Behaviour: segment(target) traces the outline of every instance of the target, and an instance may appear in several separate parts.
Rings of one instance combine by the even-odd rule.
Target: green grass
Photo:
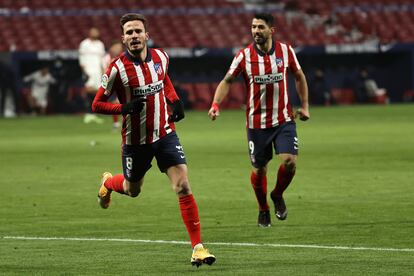
[[[414,148],[413,144],[414,126],[411,115],[414,105],[392,105],[388,106],[365,106],[312,108],[310,122],[298,122],[300,149],[297,174],[285,195],[290,217],[282,223],[273,218],[273,226],[267,230],[256,227],[257,204],[249,182],[250,166],[247,151],[244,115],[243,111],[224,111],[216,123],[209,121],[205,112],[188,112],[185,120],[177,124],[178,132],[187,156],[191,186],[199,207],[204,241],[218,259],[214,266],[191,267],[189,261],[191,250],[189,244],[149,243],[120,241],[66,240],[29,240],[4,238],[8,236],[79,238],[112,238],[141,240],[189,241],[180,216],[177,201],[165,175],[160,174],[155,164],[146,177],[142,194],[136,199],[115,194],[110,209],[104,211],[97,206],[96,197],[100,175],[104,171],[121,172],[120,137],[119,132],[111,132],[110,116],[104,125],[84,125],[80,117],[56,117],[0,119],[0,275],[180,275],[190,273],[208,275],[414,275]],[[355,250],[344,249],[238,245],[229,243],[344,246],[349,247],[412,249],[408,251]],[[269,189],[273,188],[278,161],[276,157],[269,165]],[[96,140],[97,146],[90,146],[90,140]]]

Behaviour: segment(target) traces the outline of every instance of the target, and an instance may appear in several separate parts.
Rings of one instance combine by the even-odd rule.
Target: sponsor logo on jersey
[[[105,73],[103,76],[102,74],[101,82],[101,86],[105,89],[107,89],[108,81],[108,77]]]
[[[132,91],[134,96],[146,96],[156,94],[160,92],[163,88],[163,81],[161,80],[150,84],[134,88],[133,89]]]
[[[281,58],[276,58],[276,65],[279,67],[283,67],[283,59]]]
[[[254,82],[260,84],[269,84],[278,82],[282,80],[283,80],[283,73],[277,73],[273,74],[270,74],[254,76]]]
[[[154,66],[154,68],[158,75],[162,75],[163,72],[162,65],[161,63],[155,63]]]

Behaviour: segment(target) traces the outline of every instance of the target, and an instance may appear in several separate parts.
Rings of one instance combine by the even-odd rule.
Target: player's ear
[[[125,36],[123,35],[121,35],[121,40],[124,45],[126,41],[125,40]]]
[[[147,31],[145,34],[145,40],[149,40],[149,34]]]
[[[275,32],[275,27],[271,27],[270,29],[272,34],[276,33]]]

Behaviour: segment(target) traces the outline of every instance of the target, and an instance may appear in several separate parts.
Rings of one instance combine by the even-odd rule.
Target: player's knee
[[[296,170],[296,158],[292,157],[289,157],[285,159],[284,158],[283,163],[284,165],[286,170],[291,172]]]
[[[129,189],[125,191],[130,197],[136,197],[141,193],[141,189],[139,188],[135,188],[133,189],[129,188]]]
[[[177,195],[182,196],[187,195],[191,193],[191,190],[188,181],[181,181],[183,182],[178,182],[177,185],[174,186],[174,191],[175,191]]]
[[[139,182],[138,183],[134,183],[128,182],[125,188],[125,185],[124,187],[125,193],[131,197],[136,197],[140,194],[141,190],[141,186]]]
[[[264,167],[255,168],[255,170],[254,170],[257,175],[260,176],[265,176],[267,172],[267,168],[266,166]]]
[[[137,189],[129,190],[128,193],[129,196],[135,198],[133,197],[137,197],[140,193],[141,192],[140,188]]]

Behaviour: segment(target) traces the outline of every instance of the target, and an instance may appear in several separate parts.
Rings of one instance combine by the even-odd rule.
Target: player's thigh
[[[280,156],[287,156],[292,155],[296,156],[298,155],[299,145],[299,141],[297,135],[296,128],[296,124],[293,122],[289,122],[284,124],[279,127],[279,131],[274,140],[274,147],[275,153],[279,155]]]
[[[153,148],[156,160],[157,160],[157,164],[161,172],[165,173],[168,168],[182,164],[186,164],[186,160],[184,151],[182,146],[176,133],[172,132],[159,140],[153,144]]]
[[[271,130],[265,129],[247,129],[248,147],[251,163],[254,168],[261,168],[266,166],[268,162],[272,159],[273,155],[272,150],[272,138],[273,134]]]
[[[136,183],[140,181],[151,167],[151,162],[154,156],[153,152],[150,145],[139,145],[135,146],[127,145],[123,145],[122,150],[122,157],[123,173],[126,180],[131,183]]]

